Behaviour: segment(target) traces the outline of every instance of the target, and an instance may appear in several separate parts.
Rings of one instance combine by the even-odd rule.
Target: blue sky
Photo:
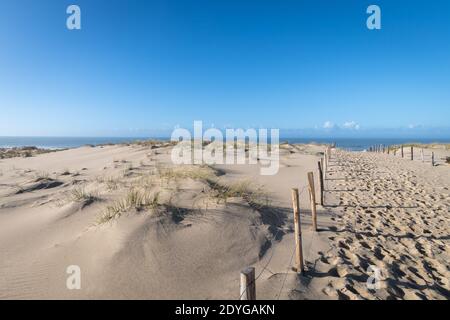
[[[342,135],[357,136],[387,134],[431,135],[450,137],[450,1],[310,0],[306,1],[260,0],[155,0],[151,1],[131,0],[39,0],[5,0],[0,3],[0,135],[81,136],[147,136],[169,132],[176,126],[191,127],[194,120],[203,120],[205,126],[226,127],[269,127],[309,135]],[[82,30],[69,31],[66,27],[66,7],[75,3],[81,7]],[[371,4],[380,5],[382,13],[382,29],[371,31],[366,28],[366,8]]]

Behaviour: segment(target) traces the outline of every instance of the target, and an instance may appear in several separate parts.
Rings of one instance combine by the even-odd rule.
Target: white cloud
[[[323,126],[323,128],[327,129],[331,129],[335,127],[334,123],[333,123],[330,121],[326,121]]]
[[[347,129],[358,130],[360,129],[360,125],[354,121],[348,121],[343,124],[343,128]]]

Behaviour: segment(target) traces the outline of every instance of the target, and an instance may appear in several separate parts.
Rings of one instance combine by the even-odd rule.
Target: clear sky
[[[0,135],[91,136],[144,136],[169,131],[176,126],[191,127],[194,120],[202,120],[206,126],[225,127],[269,127],[285,129],[303,129],[313,135],[339,130],[353,136],[378,133],[387,128],[395,135],[396,130],[420,134],[450,135],[450,1],[362,0],[292,0],[126,0],[1,0],[0,8]],[[366,9],[371,3],[381,6],[382,30],[368,30],[366,26]],[[82,30],[66,29],[66,7],[75,3],[81,7]]]

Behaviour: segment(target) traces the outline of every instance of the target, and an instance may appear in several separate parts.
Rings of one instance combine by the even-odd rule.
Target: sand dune
[[[326,182],[326,207],[318,207],[319,232],[312,232],[309,198],[306,188],[306,172],[316,172],[323,146],[283,144],[280,149],[280,170],[276,176],[259,176],[259,165],[175,166],[170,161],[171,145],[130,145],[84,147],[30,157],[0,160],[0,299],[85,299],[239,299],[239,272],[248,265],[257,268],[257,299],[358,299],[363,298],[444,299],[449,297],[449,169],[444,164],[434,168],[420,162],[410,162],[381,154],[334,152]],[[306,272],[302,277],[292,270],[294,246],[291,190],[299,187]],[[66,268],[74,264],[81,268],[82,289],[68,291]],[[382,269],[382,289],[367,290],[366,282],[370,274],[367,269],[371,264]]]
[[[191,166],[173,167],[170,161],[170,147],[149,148],[144,145],[86,147],[26,158],[9,159],[1,161],[0,240],[0,298],[162,298],[239,299],[239,271],[246,266],[256,265],[258,271],[275,246],[282,248],[277,253],[293,249],[290,207],[290,188],[299,184],[307,169],[314,169],[316,157],[286,152],[285,167],[281,169],[279,177],[253,180],[260,170],[258,165],[225,166],[221,167]],[[280,282],[282,278],[275,275],[290,273],[291,283],[283,294],[290,294],[289,286],[295,285],[296,274],[288,270],[290,252],[277,257],[280,267],[276,263],[260,277],[259,296],[276,297],[276,291],[272,287],[272,282]],[[68,290],[66,286],[66,268],[70,265],[79,265],[82,272],[82,290]],[[265,287],[264,280],[271,277],[280,278],[267,280],[270,284]],[[267,184],[279,185],[274,192]]]

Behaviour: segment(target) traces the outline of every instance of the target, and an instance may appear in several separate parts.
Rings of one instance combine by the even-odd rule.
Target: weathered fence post
[[[323,160],[321,159],[322,160],[318,162],[318,164],[319,178],[318,176],[320,191],[320,203],[322,207],[324,204],[324,180],[322,166],[323,168]]]
[[[435,159],[434,152],[432,152],[432,155],[431,160],[432,166],[435,166]]]
[[[312,220],[312,226],[314,231],[317,231],[317,219],[316,202],[315,189],[313,172],[309,172],[308,174],[309,190],[311,206]]]
[[[303,273],[303,255],[302,248],[301,227],[299,207],[299,196],[298,189],[294,188],[296,189],[292,189],[292,199],[294,215],[295,238],[296,247],[295,250],[296,260],[296,264],[297,272],[301,274]]]
[[[255,273],[255,268],[253,267],[249,267],[241,271],[240,278],[240,300],[256,300],[256,294]]]
[[[415,147],[411,146],[411,159],[413,162],[414,158],[414,148]]]
[[[421,149],[421,159],[423,163],[424,161],[424,151],[422,147]]]
[[[404,147],[402,144],[401,149],[401,157],[404,158]]]

